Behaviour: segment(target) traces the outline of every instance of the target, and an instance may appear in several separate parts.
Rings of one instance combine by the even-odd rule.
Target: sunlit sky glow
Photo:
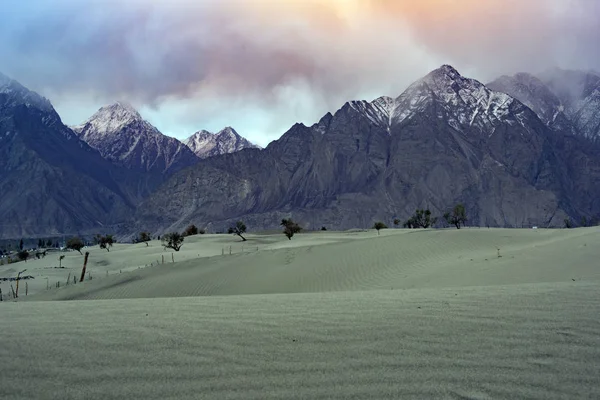
[[[600,70],[600,2],[592,0],[201,0],[10,0],[2,5],[0,24],[0,70],[50,99],[66,124],[79,124],[103,105],[122,99],[131,103],[162,132],[182,139],[201,129],[215,131],[229,125],[254,142],[264,146],[284,133],[294,122],[314,123],[327,111],[335,111],[347,100],[399,95],[409,83],[447,62],[462,73],[483,81],[520,71],[537,72],[553,67]]]

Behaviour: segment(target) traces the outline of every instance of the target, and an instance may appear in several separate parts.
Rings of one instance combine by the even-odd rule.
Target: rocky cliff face
[[[245,150],[232,154],[210,158],[174,177],[140,207],[135,219],[155,231],[178,229],[190,222],[222,230],[235,219],[241,217],[254,229],[274,228],[282,216],[290,216],[301,221],[309,229],[324,225],[336,228],[369,227],[376,218],[389,222],[395,217],[406,218],[418,207],[428,207],[438,216],[458,202],[466,203],[471,224],[486,226],[560,226],[566,216],[588,215],[600,212],[599,203],[579,202],[588,195],[573,185],[573,173],[589,186],[599,176],[580,169],[584,161],[597,168],[597,150],[582,152],[578,143],[565,141],[563,133],[550,129],[532,109],[508,94],[493,90],[477,81],[463,77],[451,66],[443,66],[412,85],[397,98],[382,97],[371,102],[355,101],[347,103],[334,114],[328,114],[310,128],[298,123],[263,151]],[[566,154],[576,154],[579,164],[575,166],[566,160]]]
[[[597,141],[600,137],[600,74],[593,72],[573,71],[553,69],[541,74],[539,78],[529,74],[521,73],[511,76],[504,76],[488,84],[488,87],[508,94],[522,102],[533,110],[550,128],[575,135],[579,135]]]
[[[222,142],[205,132],[189,142],[216,154],[201,160],[182,144],[160,134],[126,103],[105,107],[74,132],[61,122],[49,101],[0,74],[0,183],[4,193],[0,198],[0,237],[87,233],[106,230],[128,236],[145,229],[155,233],[181,229],[191,222],[221,232],[236,220],[243,219],[251,230],[276,228],[283,217],[292,217],[308,229],[318,229],[324,225],[331,229],[368,228],[378,219],[392,225],[393,218],[407,219],[416,208],[429,207],[438,216],[459,202],[466,204],[470,225],[515,227],[540,226],[562,226],[564,218],[596,217],[600,215],[600,144],[594,139],[595,75],[578,74],[566,85],[578,89],[569,96],[558,81],[522,74],[515,77],[503,77],[489,85],[462,76],[447,64],[422,78],[397,97],[381,97],[372,101],[350,101],[309,127],[298,123],[264,149],[238,147],[239,141],[234,130],[224,133]]]
[[[117,165],[132,170],[162,174],[169,174],[196,163],[198,159],[185,145],[176,139],[162,134],[153,126],[142,118],[138,112],[129,104],[122,102],[118,102],[102,108],[83,124],[71,128],[79,135],[79,137],[93,148],[98,150],[103,157]]]
[[[98,152],[79,139],[73,131],[64,125],[48,100],[27,89],[15,81],[0,74],[0,185],[2,192],[0,199],[0,237],[24,237],[36,235],[48,235],[67,232],[72,233],[88,229],[94,229],[121,222],[134,210],[133,198],[129,192],[128,183],[136,178],[123,173],[102,158]]]
[[[241,136],[231,127],[227,127],[215,134],[204,130],[197,132],[184,141],[184,142],[196,156],[202,159],[219,155],[236,152],[246,148],[260,148]]]

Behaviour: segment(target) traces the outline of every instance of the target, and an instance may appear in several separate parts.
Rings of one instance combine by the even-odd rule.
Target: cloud
[[[51,99],[67,122],[74,123],[81,112],[121,98],[139,106],[161,130],[181,136],[202,128],[219,129],[219,124],[232,125],[263,145],[297,121],[312,123],[327,111],[333,111],[347,100],[356,98],[371,99],[380,95],[399,95],[408,84],[443,63],[451,63],[463,73],[485,81],[502,74],[520,71],[539,71],[553,66],[600,69],[600,53],[596,48],[600,35],[600,3],[585,0],[340,0],[207,0],[198,2],[179,0],[53,0],[31,0],[10,6],[0,19],[0,69]]]

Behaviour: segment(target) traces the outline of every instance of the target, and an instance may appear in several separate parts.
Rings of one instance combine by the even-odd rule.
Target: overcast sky
[[[0,71],[50,99],[66,124],[81,123],[103,105],[124,99],[138,108],[143,116],[165,133],[182,139],[203,128],[214,132],[229,124],[249,139],[263,146],[281,135],[296,122],[312,124],[328,111],[335,111],[347,100],[399,95],[410,83],[443,64],[451,64],[463,74],[486,82],[498,76],[522,71],[537,72],[552,67],[600,70],[600,0],[196,0],[4,0],[0,17]]]

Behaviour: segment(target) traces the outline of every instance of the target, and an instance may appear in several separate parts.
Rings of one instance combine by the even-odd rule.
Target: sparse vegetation
[[[458,204],[453,208],[452,212],[448,212],[444,214],[444,219],[449,223],[447,224],[455,225],[457,229],[460,229],[461,225],[464,226],[467,220],[465,208],[463,204]]]
[[[84,246],[84,244],[82,240],[78,237],[73,237],[66,242],[66,247],[73,250],[78,251],[82,255],[81,250]]]
[[[428,209],[417,209],[413,215],[404,223],[404,227],[412,229],[415,228],[429,228],[437,222],[437,217],[432,217],[432,212]]]
[[[376,222],[375,222],[373,226],[373,229],[376,229],[378,233],[378,235],[380,234],[380,230],[382,229],[386,229],[388,228],[386,224],[380,221]]]
[[[150,245],[148,243],[151,239],[150,234],[147,232],[142,232],[139,235],[138,240],[139,242],[143,242],[147,245],[146,246]]]
[[[165,249],[170,248],[178,252],[182,246],[184,241],[184,235],[177,232],[173,232],[162,235],[162,243]]]
[[[101,236],[99,239],[99,246],[101,249],[105,249],[109,252],[112,246],[115,241],[113,237],[113,235],[104,235],[106,236]]]
[[[183,235],[184,236],[190,236],[197,235],[199,232],[198,228],[193,224],[191,224],[184,230]]]
[[[302,228],[302,227],[291,219],[282,219],[281,223],[280,225],[284,227],[284,231],[283,232],[289,240],[291,240],[293,236],[297,233],[301,232]]]
[[[237,221],[235,226],[229,228],[228,232],[229,234],[233,234],[238,236],[243,240],[241,241],[246,241],[246,238],[242,235],[246,232],[247,228],[244,222],[240,220],[241,221]]]
[[[202,228],[200,229],[199,229],[198,233],[202,235],[204,235],[206,233],[206,229]]]
[[[25,261],[26,262],[29,257],[29,252],[26,250],[20,250],[17,254],[18,257],[21,261]]]

